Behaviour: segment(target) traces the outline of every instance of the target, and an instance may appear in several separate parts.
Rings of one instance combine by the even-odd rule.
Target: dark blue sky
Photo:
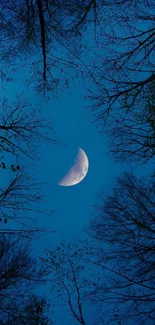
[[[86,108],[88,101],[84,98],[85,92],[79,79],[73,84],[68,91],[63,91],[59,95],[59,99],[52,98],[52,93],[48,102],[44,102],[41,96],[35,94],[33,89],[28,88],[21,82],[25,79],[27,70],[20,69],[17,76],[15,73],[16,81],[10,84],[4,85],[2,99],[6,94],[10,101],[18,94],[24,90],[24,98],[32,105],[39,104],[42,108],[42,115],[48,119],[50,116],[55,133],[48,135],[57,138],[65,146],[58,144],[40,143],[38,149],[38,157],[36,163],[36,175],[39,181],[48,181],[45,193],[46,202],[45,209],[55,209],[52,219],[46,218],[40,219],[40,223],[48,229],[57,229],[56,235],[46,234],[41,247],[44,242],[48,247],[64,239],[70,239],[76,236],[83,236],[81,229],[87,225],[91,217],[92,206],[97,202],[101,189],[107,192],[113,188],[114,178],[127,169],[127,165],[117,164],[111,159],[108,153],[108,142],[106,136],[100,135],[96,124],[91,123],[92,119],[90,110]],[[73,163],[79,148],[80,146],[87,154],[89,161],[89,169],[85,179],[80,183],[74,186],[68,187],[64,187],[57,185],[58,181],[62,178]],[[139,167],[129,166],[137,175],[141,175],[149,173],[148,165]],[[33,172],[28,164],[25,161],[25,166],[27,170]]]
[[[55,209],[52,219],[44,218],[39,221],[49,230],[55,228],[57,231],[56,235],[47,235],[45,242],[49,246],[63,239],[70,239],[76,236],[83,236],[81,229],[87,225],[91,217],[92,206],[97,202],[101,189],[108,193],[113,187],[114,179],[127,168],[127,165],[117,164],[111,159],[108,153],[108,142],[105,135],[100,135],[96,124],[92,123],[91,112],[85,107],[89,104],[84,98],[85,93],[79,80],[73,84],[68,92],[63,91],[58,100],[51,97],[48,103],[43,102],[42,97],[36,95],[33,90],[26,88],[21,81],[25,79],[25,72],[21,69],[16,78],[18,78],[17,82],[6,85],[3,94],[7,95],[10,100],[14,98],[16,93],[24,90],[24,96],[31,105],[40,104],[42,108],[42,113],[44,117],[50,117],[52,121],[55,134],[49,134],[49,136],[53,136],[65,145],[44,143],[40,143],[38,149],[38,157],[36,163],[36,175],[39,181],[49,181],[45,193],[46,202],[45,209]],[[57,185],[58,181],[62,178],[73,163],[79,148],[80,146],[87,154],[89,161],[89,169],[85,179],[80,183],[74,186],[68,187],[64,187]],[[136,173],[141,175],[145,174],[149,171],[148,166],[141,166],[137,168],[130,166]],[[30,171],[30,166],[25,162],[26,169]]]
[[[53,147],[49,145],[46,146],[46,150],[41,150],[43,153],[42,158],[46,165],[46,170],[44,163],[38,168],[42,176],[49,181],[49,192],[46,194],[49,199],[49,204],[53,202],[53,206],[56,210],[53,221],[57,229],[59,238],[65,238],[69,236],[76,235],[79,230],[89,221],[92,205],[96,199],[97,194],[101,187],[108,188],[111,182],[113,176],[119,173],[120,167],[113,164],[108,157],[106,153],[107,149],[106,145],[102,144],[101,139],[94,124],[91,124],[86,110],[82,92],[79,84],[77,83],[68,95],[62,95],[59,102],[49,102],[45,110],[53,109],[52,116],[54,126],[56,130],[56,137],[66,145],[66,147],[58,145]],[[87,176],[82,182],[77,185],[69,187],[62,187],[57,185],[57,183],[70,167],[73,163],[79,146],[87,153],[89,161],[89,168]]]
[[[26,70],[21,69],[16,76],[18,80],[11,84],[6,85],[4,92],[11,101],[19,91],[24,91],[24,96],[32,105],[37,103],[41,104],[43,116],[47,117],[51,117],[55,131],[54,137],[66,145],[65,146],[57,144],[53,145],[46,143],[40,143],[38,150],[38,158],[36,162],[36,174],[39,181],[48,181],[45,192],[46,203],[42,206],[46,209],[54,209],[53,218],[39,217],[39,223],[43,225],[48,230],[56,229],[56,234],[48,233],[34,245],[34,250],[42,254],[45,247],[49,248],[63,240],[69,240],[73,239],[77,236],[83,238],[82,228],[86,227],[91,217],[92,207],[98,200],[101,189],[108,193],[113,187],[115,177],[121,174],[127,167],[127,165],[116,164],[108,155],[108,143],[105,135],[100,135],[96,124],[91,123],[91,113],[86,107],[88,103],[84,98],[85,92],[79,79],[71,86],[69,91],[62,91],[59,95],[58,101],[50,95],[50,99],[47,104],[42,100],[41,96],[36,96],[32,89],[24,87],[22,81],[25,77]],[[78,147],[81,147],[87,154],[89,161],[89,168],[87,176],[82,182],[77,185],[69,187],[62,187],[57,185],[58,182],[71,166],[78,151]],[[143,175],[150,172],[148,165],[139,167],[139,169],[132,167],[137,175]],[[32,169],[27,163],[25,168],[33,173]],[[67,323],[61,322],[64,325],[70,325]],[[2,176],[7,175],[1,172]]]

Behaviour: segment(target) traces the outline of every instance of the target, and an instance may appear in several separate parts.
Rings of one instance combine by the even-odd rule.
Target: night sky
[[[52,217],[38,216],[38,225],[45,227],[46,230],[51,231],[43,234],[32,242],[33,254],[37,256],[44,254],[44,248],[51,248],[63,240],[71,241],[77,238],[84,239],[87,235],[83,230],[87,227],[91,219],[93,205],[98,202],[101,190],[104,190],[107,194],[112,192],[116,177],[120,175],[126,170],[134,172],[138,176],[147,176],[153,168],[153,163],[149,162],[147,165],[140,165],[124,163],[116,163],[109,154],[108,139],[105,134],[99,134],[99,126],[93,122],[93,117],[90,109],[87,107],[90,103],[85,97],[85,90],[80,78],[74,81],[70,86],[68,90],[59,90],[58,98],[55,98],[51,93],[47,102],[30,87],[26,86],[23,82],[29,73],[28,68],[20,68],[18,72],[14,72],[15,81],[2,86],[1,100],[6,96],[11,102],[15,97],[17,93],[24,92],[24,97],[32,106],[38,104],[41,106],[41,113],[43,117],[51,119],[53,130],[49,136],[54,138],[60,142],[53,144],[40,141],[39,145],[36,149],[37,153],[35,168],[25,160],[24,167],[29,174],[36,177],[39,182],[47,182],[44,189],[45,202],[42,203],[42,208],[46,210],[54,210]],[[59,186],[58,183],[72,165],[78,152],[79,147],[83,149],[87,155],[89,162],[89,168],[86,176],[78,185],[67,187]],[[0,171],[2,184],[12,176],[4,171]],[[76,321],[62,321],[58,321],[58,325],[77,325]],[[56,233],[51,232],[56,229]],[[10,158],[11,163],[13,158]],[[89,307],[87,312],[89,313]]]
[[[124,170],[136,171],[137,175],[147,175],[153,167],[152,161],[146,166],[141,165],[116,163],[111,157],[108,150],[108,137],[99,134],[96,124],[92,122],[93,119],[90,111],[87,107],[89,102],[84,98],[85,93],[83,89],[80,85],[80,80],[74,83],[69,90],[67,94],[65,92],[60,93],[59,99],[50,99],[48,103],[44,102],[41,96],[37,96],[33,90],[23,88],[23,81],[26,76],[22,68],[16,77],[17,81],[8,85],[3,88],[3,97],[7,93],[11,102],[15,97],[17,90],[21,92],[24,90],[24,95],[28,103],[32,105],[40,104],[42,109],[42,116],[51,119],[54,132],[48,136],[56,138],[61,144],[53,144],[41,142],[37,149],[37,159],[35,165],[35,171],[26,161],[24,162],[26,170],[33,175],[40,181],[44,181],[48,182],[44,193],[46,200],[45,209],[49,209],[55,210],[51,220],[44,218],[38,222],[49,230],[56,229],[56,235],[43,234],[46,238],[41,244],[49,246],[59,242],[61,239],[72,239],[76,236],[83,236],[82,229],[86,227],[91,218],[91,212],[93,206],[98,200],[102,189],[107,193],[112,190],[116,177],[120,175]],[[58,183],[74,163],[74,162],[80,146],[87,154],[89,162],[89,167],[87,175],[79,184],[69,187],[58,186]],[[6,178],[6,173],[1,171],[2,175]],[[38,242],[37,248],[40,246]]]
[[[70,241],[74,241],[76,238],[83,239],[87,237],[84,229],[88,226],[92,216],[92,211],[93,205],[99,202],[101,190],[104,190],[106,194],[111,193],[115,182],[115,178],[126,170],[132,171],[139,176],[143,176],[149,174],[151,169],[153,169],[153,163],[151,162],[146,166],[141,165],[136,167],[135,164],[128,165],[114,162],[108,152],[108,140],[105,136],[99,134],[96,124],[92,122],[91,113],[86,107],[88,102],[84,97],[84,92],[80,86],[80,82],[76,81],[70,89],[67,95],[64,91],[58,100],[54,99],[50,99],[48,103],[44,103],[41,97],[37,97],[35,93],[27,91],[25,96],[27,101],[32,104],[41,103],[43,116],[52,119],[54,134],[48,134],[60,141],[60,144],[51,144],[41,142],[37,149],[38,157],[35,165],[35,169],[25,161],[25,168],[31,175],[36,177],[39,182],[46,180],[47,184],[44,189],[45,201],[42,205],[42,209],[54,210],[52,217],[41,216],[37,216],[38,225],[46,230],[39,238],[34,240],[32,245],[33,253],[37,256],[44,255],[45,248],[51,249],[63,240]],[[75,186],[65,187],[58,185],[58,181],[62,178],[72,165],[78,152],[78,147],[81,147],[87,154],[89,161],[89,170],[84,180]],[[72,318],[59,318],[59,312],[63,315],[61,308],[57,312],[57,320],[59,325],[76,325],[77,321]],[[17,84],[9,85],[5,89],[10,99],[14,98],[17,89]],[[48,293],[51,285],[43,287],[37,287],[36,293],[45,293],[50,300],[52,295]],[[24,90],[20,81],[19,74],[22,80],[24,79],[24,72],[18,73],[18,82],[22,90]],[[88,306],[86,309],[87,320],[91,321],[92,315]],[[2,178],[5,184],[6,177],[6,173],[1,170]],[[56,233],[48,232],[56,229]],[[10,178],[8,174],[7,180]]]

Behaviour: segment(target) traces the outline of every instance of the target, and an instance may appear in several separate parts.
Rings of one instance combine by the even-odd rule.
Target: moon
[[[65,176],[58,182],[58,185],[65,186],[72,186],[77,184],[81,182],[85,177],[88,171],[89,164],[87,156],[85,152],[80,148],[79,147],[78,152],[75,161],[73,165],[69,170]]]

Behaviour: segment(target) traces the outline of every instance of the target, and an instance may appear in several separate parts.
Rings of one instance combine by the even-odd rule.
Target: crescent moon
[[[70,170],[67,173],[58,183],[58,185],[65,186],[72,186],[77,184],[81,182],[85,177],[88,171],[89,164],[87,156],[85,152],[80,148],[79,147],[78,152],[74,164]]]

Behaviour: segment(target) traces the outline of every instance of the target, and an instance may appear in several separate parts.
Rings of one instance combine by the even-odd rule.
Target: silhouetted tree
[[[98,22],[99,6],[95,0],[88,0],[83,2],[70,0],[66,2],[59,1],[43,0],[29,1],[31,0],[18,0],[18,4],[15,0],[13,1],[4,1],[1,5],[0,9],[1,13],[1,24],[0,26],[3,49],[2,59],[7,60],[16,57],[16,63],[21,53],[24,59],[25,56],[27,62],[30,57],[32,59],[32,63],[31,67],[34,73],[33,76],[36,81],[36,73],[39,80],[38,90],[41,90],[56,87],[58,83],[63,71],[65,71],[64,75],[66,75],[66,82],[69,80],[68,71],[70,67],[79,69],[75,63],[80,51],[80,46],[77,45],[82,32],[88,22],[93,21],[97,24]],[[60,47],[62,51],[57,51],[58,47]],[[71,57],[66,56],[67,52]],[[30,79],[32,83],[32,74]]]
[[[28,300],[24,301],[23,305],[20,306],[20,309],[17,305],[15,309],[14,307],[14,311],[13,315],[10,315],[7,320],[2,322],[2,325],[48,325],[52,325],[53,323],[51,319],[47,313],[49,310],[49,305],[45,298],[41,298],[35,295],[31,295]]]
[[[52,143],[56,143],[56,140],[49,137],[48,132],[52,133],[52,124],[50,120],[48,121],[44,119],[39,116],[39,109],[37,112],[37,108],[31,110],[31,105],[29,105],[23,100],[22,95],[17,97],[16,101],[10,105],[6,99],[1,103],[0,126],[0,152],[9,152],[17,157],[21,157],[26,156],[29,158],[34,158],[36,154],[35,148],[37,143],[41,140],[48,141]]]
[[[8,225],[0,229],[0,232],[29,236],[40,231],[36,223],[36,213],[41,213],[47,216],[51,215],[51,211],[43,210],[41,207],[41,202],[43,199],[43,186],[46,183],[40,183],[34,180],[34,174],[33,177],[28,176],[23,167],[23,159],[27,158],[26,163],[36,160],[36,148],[38,143],[42,140],[46,142],[54,143],[57,141],[48,136],[49,131],[52,132],[51,123],[39,117],[39,112],[36,110],[31,110],[31,106],[24,102],[20,95],[12,105],[5,100],[3,101],[0,119],[0,147],[1,157],[0,166],[3,171],[0,187],[0,222]],[[15,160],[16,158],[17,163],[12,163],[11,159]],[[4,180],[10,179],[7,181],[2,181]]]
[[[95,206],[95,215],[88,231],[95,240],[99,243],[96,257],[97,259],[91,262],[103,269],[103,277],[109,274],[109,282],[102,284],[99,290],[94,291],[94,295],[98,301],[105,301],[106,299],[116,304],[116,308],[121,312],[116,314],[120,320],[124,321],[127,325],[131,318],[138,324],[153,324],[155,312],[154,304],[155,286],[155,279],[154,275],[155,267],[155,261],[154,257],[155,253],[155,184],[151,178],[148,182],[137,178],[132,174],[126,173],[118,179],[117,184],[112,195],[105,199],[105,194],[102,195],[103,202],[99,205]]]
[[[39,265],[36,259],[32,258],[30,251],[30,246],[28,240],[22,240],[14,236],[10,237],[10,236],[0,234],[0,323],[5,325],[16,324],[28,324],[26,325],[36,324],[45,325],[49,323],[42,321],[47,318],[44,315],[44,311],[48,305],[45,299],[32,295],[32,291],[38,283],[40,284],[42,279],[39,270]]]
[[[137,160],[144,163],[154,157],[155,153],[155,82],[153,82],[145,87],[141,93],[141,101],[139,97],[130,109],[128,113],[126,111],[120,110],[114,115],[111,116],[111,117],[104,126],[104,130],[109,136],[110,150],[112,154],[118,161],[132,160]]]
[[[150,3],[146,0],[142,2],[134,1],[85,0],[85,1],[78,0],[74,2],[70,0],[63,2],[62,1],[40,0],[33,1],[27,0],[18,0],[18,7],[16,1],[5,1],[0,6],[1,15],[1,40],[3,48],[3,53],[1,56],[1,61],[10,59],[14,58],[14,64],[18,63],[19,55],[26,59],[25,62],[29,62],[29,66],[33,72],[29,78],[30,82],[35,81],[38,76],[38,82],[37,89],[40,91],[46,88],[53,90],[59,85],[60,81],[64,80],[64,84],[68,84],[69,79],[72,79],[73,75],[70,75],[69,71],[76,70],[75,75],[86,67],[82,59],[81,53],[90,53],[90,49],[88,45],[88,51],[84,52],[83,38],[88,25],[92,31],[92,35],[95,39],[95,51],[92,52],[94,56],[93,73],[89,70],[90,75],[99,90],[96,95],[91,95],[95,100],[95,107],[105,105],[105,111],[109,110],[123,95],[135,93],[136,98],[145,85],[154,79],[154,66],[152,61],[154,45],[154,4]],[[142,20],[144,24],[143,28],[138,26]],[[114,48],[115,43],[119,50]],[[133,72],[136,72],[136,80]],[[144,70],[147,75],[143,75]]]
[[[44,209],[40,206],[43,199],[43,193],[42,195],[43,188],[43,184],[37,182],[23,173],[22,171],[18,171],[9,183],[9,184],[0,189],[0,222],[8,225],[3,226],[0,230],[0,232],[5,233],[15,234],[28,236],[42,230],[37,224],[37,215],[40,214],[48,216],[52,216],[51,215],[53,211]]]
[[[87,265],[83,259],[85,255],[88,256],[88,245],[87,247],[87,251],[85,251],[84,247],[78,243],[67,243],[63,242],[51,251],[51,249],[46,251],[46,256],[41,258],[42,264],[41,272],[44,276],[50,288],[52,300],[52,305],[56,313],[58,308],[62,307],[62,319],[64,315],[63,313],[64,307],[67,308],[67,314],[69,315],[79,323],[84,325],[89,324],[95,324],[94,321],[99,322],[97,323],[102,324],[101,309],[97,309],[97,306],[92,304],[91,311],[91,323],[90,320],[90,314],[88,318],[87,305],[90,309],[90,301],[91,293],[97,285],[99,278],[99,274],[93,271],[92,264]],[[89,248],[89,254],[91,254],[91,250]]]
[[[154,12],[155,7],[153,2],[145,1],[105,1],[106,9],[104,12],[104,29],[103,36],[99,37],[98,41],[99,45],[98,50],[96,49],[94,61],[94,75],[98,81],[94,84],[95,88],[93,88],[91,83],[89,98],[93,100],[92,108],[94,108],[97,120],[104,120],[112,109],[117,112],[120,107],[124,110],[132,108],[135,102],[139,102],[139,108],[144,88],[155,80],[153,57],[155,41]],[[122,106],[122,99],[126,98],[123,108]]]

